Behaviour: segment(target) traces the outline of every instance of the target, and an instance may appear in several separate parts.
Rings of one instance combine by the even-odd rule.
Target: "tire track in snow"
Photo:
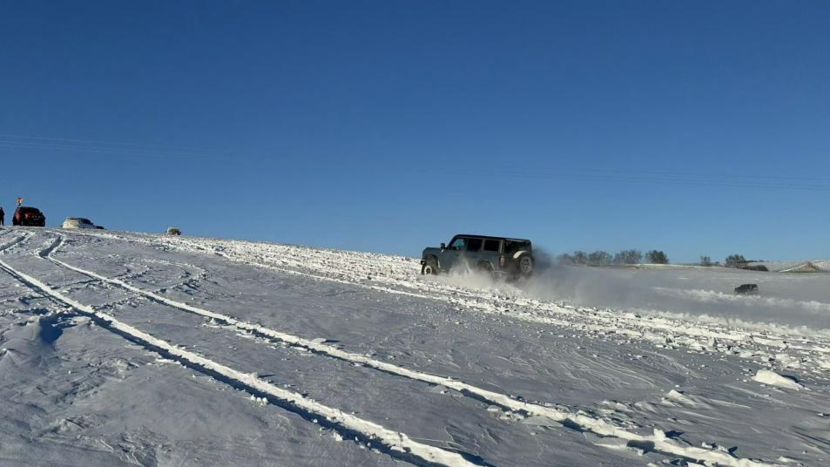
[[[0,269],[28,287],[93,320],[100,326],[165,357],[173,359],[194,370],[237,388],[245,389],[256,396],[264,397],[273,404],[296,413],[308,420],[314,420],[322,426],[336,431],[345,438],[353,438],[364,444],[370,444],[394,458],[420,466],[473,467],[488,464],[472,456],[421,443],[413,440],[403,433],[388,429],[382,426],[317,402],[297,393],[279,387],[260,378],[254,374],[244,373],[179,347],[119,321],[114,317],[81,303],[54,290],[47,284],[16,269],[0,259]],[[53,245],[51,252],[60,245]],[[0,249],[9,248],[9,244]]]
[[[747,459],[738,458],[727,452],[691,446],[668,437],[662,431],[655,429],[653,435],[641,435],[563,405],[540,405],[513,398],[507,395],[477,387],[449,377],[420,372],[339,349],[335,347],[247,322],[202,308],[179,302],[153,292],[144,290],[119,279],[107,277],[66,263],[50,256],[62,246],[63,238],[59,233],[54,243],[39,253],[41,257],[59,266],[87,276],[134,292],[154,301],[180,310],[199,315],[267,339],[275,339],[322,355],[371,368],[387,373],[426,383],[444,386],[474,399],[498,406],[506,410],[526,415],[545,417],[570,429],[593,433],[600,436],[623,440],[629,447],[638,447],[664,454],[678,456],[695,461],[713,463],[719,465],[741,467],[772,465]]]
[[[10,249],[24,241],[28,236],[24,233],[20,235],[20,236],[1,246],[0,247],[0,252]],[[4,237],[8,234],[4,232],[1,235]],[[3,230],[8,231],[8,228]]]

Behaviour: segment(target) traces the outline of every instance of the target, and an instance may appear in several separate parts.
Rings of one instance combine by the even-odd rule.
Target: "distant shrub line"
[[[578,265],[597,266],[620,265],[630,265],[641,264],[644,262],[652,264],[669,264],[669,259],[665,252],[654,250],[649,251],[644,254],[639,250],[633,249],[621,251],[612,256],[610,253],[603,251],[596,251],[591,253],[587,253],[582,251],[577,251],[572,254],[567,253],[556,256],[556,263],[562,265]]]
[[[638,249],[622,250],[614,255],[604,251],[596,251],[589,253],[583,251],[561,254],[555,257],[556,264],[563,265],[598,266],[653,264],[671,264],[668,256],[664,251],[654,250],[643,253]],[[743,255],[734,254],[728,256],[724,261],[723,265],[727,267],[760,271],[768,271],[767,267],[762,265],[750,265],[750,263],[759,261],[745,259]],[[702,266],[721,266],[722,262],[713,262],[710,256],[702,255],[698,264]]]

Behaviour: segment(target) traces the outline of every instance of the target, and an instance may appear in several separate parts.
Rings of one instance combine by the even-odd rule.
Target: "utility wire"
[[[140,157],[171,158],[171,157],[196,159],[223,156],[229,156],[231,154],[218,151],[208,151],[160,146],[138,146],[133,147],[123,146],[110,146],[106,143],[100,144],[82,143],[84,144],[65,143],[50,141],[24,141],[20,140],[16,141],[0,137],[0,147],[12,148],[53,150],[115,154]]]
[[[696,173],[649,170],[638,171],[600,168],[583,168],[557,169],[537,167],[491,166],[491,169],[472,169],[441,171],[419,167],[392,169],[398,172],[406,171],[423,173],[435,177],[463,175],[501,180],[517,180],[521,179],[594,182],[599,183],[627,183],[713,187],[814,191],[830,191],[830,179],[826,178],[775,175]],[[38,149],[112,154],[137,158],[177,158],[200,159],[220,156],[231,157],[232,154],[216,150],[157,145],[29,136],[6,134],[0,134],[0,148]]]
[[[10,140],[10,143],[17,139],[21,142],[38,142],[87,145],[116,147],[120,146],[138,149],[165,150],[187,152],[221,152],[216,150],[207,148],[192,148],[151,144],[118,142],[60,138],[6,134],[0,134],[0,140]]]
[[[508,179],[512,181],[520,180],[575,181],[606,183],[632,183],[662,185],[674,185],[716,187],[749,188],[776,189],[808,191],[830,191],[830,184],[800,183],[786,179],[778,181],[772,180],[765,180],[742,179],[733,176],[733,180],[684,178],[677,176],[657,176],[641,175],[636,172],[626,172],[620,171],[615,175],[594,174],[575,171],[538,171],[502,170],[498,169],[490,170],[465,170],[443,173],[425,169],[417,170],[430,177],[440,177],[445,174],[450,177],[469,176],[492,179],[498,182]]]

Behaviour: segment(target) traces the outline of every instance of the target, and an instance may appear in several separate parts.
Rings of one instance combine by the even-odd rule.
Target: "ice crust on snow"
[[[800,384],[792,378],[790,377],[780,375],[770,370],[760,369],[753,378],[752,380],[765,384],[788,389],[799,390],[804,389],[804,386]]]

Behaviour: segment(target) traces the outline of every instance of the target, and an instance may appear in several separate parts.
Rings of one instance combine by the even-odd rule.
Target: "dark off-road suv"
[[[439,248],[429,247],[422,252],[422,274],[437,274],[451,270],[460,266],[482,271],[511,279],[523,276],[528,276],[534,271],[535,263],[530,240],[461,234],[454,236],[447,247],[443,242]]]
[[[45,217],[39,209],[32,207],[21,206],[16,209],[12,220],[14,226],[30,226],[45,227]]]

